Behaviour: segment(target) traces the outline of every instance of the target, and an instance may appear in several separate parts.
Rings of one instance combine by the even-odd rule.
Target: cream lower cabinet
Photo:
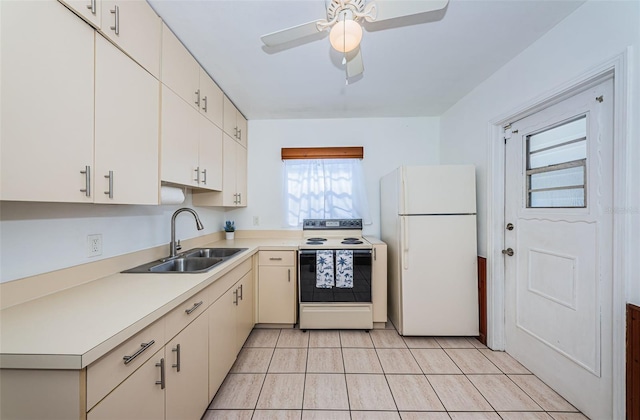
[[[152,420],[163,419],[165,414],[165,391],[161,385],[163,364],[166,370],[165,348],[156,353],[87,414],[87,420],[139,419],[147,419]]]
[[[166,391],[166,420],[199,419],[207,408],[209,402],[208,389],[208,317],[202,314],[172,340],[167,345],[165,349]]]
[[[253,314],[254,301],[253,284],[253,272],[249,271],[210,307],[208,311],[209,317],[209,399],[213,398],[235,361],[237,355],[255,324]]]
[[[374,238],[366,238],[373,244],[372,281],[373,323],[387,323],[387,245],[383,242]]]
[[[258,285],[258,323],[295,324],[297,308],[296,289],[296,277],[295,251],[259,251]]]
[[[254,317],[254,283],[252,273],[250,272],[243,277],[239,282],[236,327],[236,353],[239,352],[244,344],[255,324]]]

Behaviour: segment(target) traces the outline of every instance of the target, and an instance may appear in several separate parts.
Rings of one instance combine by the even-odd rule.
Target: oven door
[[[371,303],[372,265],[372,251],[363,249],[353,249],[353,287],[345,288],[334,287],[328,288],[323,288],[317,287],[316,268],[316,262],[317,250],[299,250],[299,295],[301,303],[347,303],[351,302],[366,303]],[[335,263],[336,251],[332,250]],[[334,268],[334,280],[336,274]]]

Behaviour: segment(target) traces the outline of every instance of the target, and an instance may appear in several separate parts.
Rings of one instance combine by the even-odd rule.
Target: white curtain
[[[284,160],[284,193],[285,225],[294,227],[302,225],[303,219],[361,218],[366,225],[371,223],[362,170],[361,160],[357,159],[305,159],[301,160]]]

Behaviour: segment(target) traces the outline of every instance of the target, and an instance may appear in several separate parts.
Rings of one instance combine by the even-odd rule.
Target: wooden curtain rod
[[[298,159],[333,159],[348,158],[363,159],[364,155],[364,147],[314,147],[310,148],[281,148],[281,160]]]

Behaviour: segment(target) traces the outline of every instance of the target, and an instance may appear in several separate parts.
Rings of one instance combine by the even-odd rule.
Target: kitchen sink
[[[189,258],[194,257],[217,258],[227,258],[232,256],[246,249],[247,248],[197,248],[192,250],[191,250],[184,253],[185,257]]]
[[[204,272],[225,260],[221,258],[205,258],[195,257],[191,258],[187,257],[180,257],[153,266],[148,269],[151,272]]]
[[[174,258],[168,258],[157,260],[123,271],[122,273],[199,273],[206,272],[212,269],[216,266],[230,259],[248,248],[195,248],[182,253]]]

